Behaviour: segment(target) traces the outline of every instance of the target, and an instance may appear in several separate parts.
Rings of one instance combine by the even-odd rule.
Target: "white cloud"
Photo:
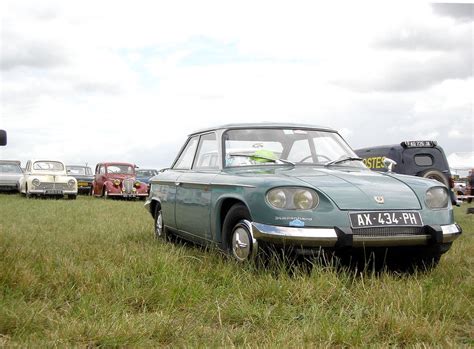
[[[2,54],[0,126],[9,130],[9,146],[0,150],[0,157],[27,158],[49,154],[73,162],[113,160],[143,161],[145,165],[167,166],[189,132],[202,127],[233,122],[269,121],[310,123],[329,126],[340,130],[355,147],[386,143],[397,143],[404,139],[436,137],[449,149],[461,151],[469,146],[469,137],[458,137],[447,130],[472,133],[472,101],[473,79],[458,70],[472,57],[467,54],[465,37],[472,29],[472,22],[457,22],[449,17],[439,17],[427,3],[382,4],[378,2],[339,4],[317,4],[311,1],[222,2],[214,1],[132,2],[93,1],[73,2],[51,1],[41,2],[2,2]],[[451,126],[453,115],[456,119],[456,127]]]

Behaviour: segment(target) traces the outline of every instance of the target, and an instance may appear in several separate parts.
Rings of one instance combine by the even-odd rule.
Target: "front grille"
[[[123,187],[125,190],[124,192],[128,194],[131,194],[133,189],[134,181],[133,179],[125,179],[123,182]]]
[[[376,237],[393,236],[407,236],[422,235],[426,235],[425,229],[422,227],[374,227],[376,228],[371,228],[353,229],[353,235],[360,236]]]
[[[66,183],[39,183],[41,184],[37,187],[34,188],[36,189],[45,190],[50,189],[67,190],[68,188],[68,187]]]

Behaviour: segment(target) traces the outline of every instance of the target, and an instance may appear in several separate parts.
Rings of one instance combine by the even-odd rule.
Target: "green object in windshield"
[[[258,149],[260,150],[255,151],[251,158],[253,161],[261,163],[272,162],[274,162],[279,159],[276,156],[273,151],[262,149]]]

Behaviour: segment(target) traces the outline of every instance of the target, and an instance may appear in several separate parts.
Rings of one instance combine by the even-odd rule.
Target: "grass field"
[[[434,270],[427,273],[401,274],[390,272],[361,274],[318,264],[308,273],[303,270],[292,273],[277,265],[267,269],[241,265],[222,257],[220,253],[181,244],[156,241],[152,238],[153,220],[143,208],[143,202],[126,202],[79,197],[76,201],[27,199],[14,195],[0,195],[0,346],[130,346],[134,347],[149,346],[252,346],[274,347],[329,346],[441,346],[445,347],[474,346],[474,229],[473,216],[465,214],[467,206],[455,209],[456,220],[462,225],[464,232]]]

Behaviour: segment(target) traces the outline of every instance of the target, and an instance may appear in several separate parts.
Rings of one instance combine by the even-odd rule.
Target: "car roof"
[[[30,159],[31,163],[40,162],[58,162],[64,165],[65,167],[65,165],[64,161],[55,159]]]
[[[208,132],[217,130],[240,129],[263,128],[276,128],[299,129],[315,129],[319,130],[332,132],[336,132],[335,130],[327,127],[306,124],[284,123],[234,123],[230,124],[226,124],[219,126],[206,128],[192,132],[189,136]]]
[[[132,163],[122,162],[101,162],[96,165],[107,165],[105,166],[112,165],[125,165],[136,166]]]

